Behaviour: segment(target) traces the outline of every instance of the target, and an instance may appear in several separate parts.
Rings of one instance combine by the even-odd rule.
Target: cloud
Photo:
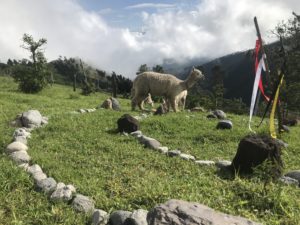
[[[124,9],[135,9],[150,8],[172,8],[176,6],[175,4],[170,4],[154,3],[140,3],[142,4],[137,4],[129,6],[128,6]]]
[[[139,66],[145,63],[150,66],[162,63],[164,59],[171,58],[179,62],[196,58],[213,58],[237,51],[253,48],[256,37],[253,21],[254,16],[258,17],[262,35],[268,43],[274,39],[268,36],[268,31],[272,29],[281,21],[291,17],[292,10],[300,12],[300,4],[295,0],[267,0],[263,1],[257,0],[252,0],[250,5],[249,0],[202,0],[192,8],[185,7],[169,10],[158,11],[154,13],[140,12],[140,17],[144,32],[131,32],[127,27],[121,28],[113,27],[97,13],[85,10],[74,0],[54,0],[50,1],[42,0],[29,0],[25,1],[11,0],[2,0],[0,11],[0,25],[1,29],[0,42],[0,60],[5,61],[9,58],[17,58],[28,57],[28,52],[20,48],[22,35],[26,33],[32,34],[35,39],[45,37],[48,41],[45,55],[49,60],[56,59],[60,55],[70,57],[79,57],[100,68],[109,71],[113,71],[131,78],[135,78],[135,73]]]

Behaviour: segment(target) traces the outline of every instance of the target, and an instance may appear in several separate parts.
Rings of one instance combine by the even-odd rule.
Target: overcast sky
[[[253,48],[256,37],[255,29],[253,23],[253,17],[257,16],[263,37],[266,42],[270,42],[274,40],[269,32],[281,21],[292,17],[292,10],[300,14],[300,5],[299,0],[177,0],[150,1],[130,0],[12,0],[0,0],[0,62],[6,62],[8,58],[20,59],[29,56],[28,52],[20,48],[22,35],[27,32],[35,38],[46,38],[48,42],[45,53],[48,60],[53,60],[60,56],[79,57],[97,67],[109,72],[114,71],[127,77],[135,78],[135,73],[141,64],[146,64],[150,66],[163,63],[163,59],[171,58],[181,62],[195,58],[213,58],[237,51]]]

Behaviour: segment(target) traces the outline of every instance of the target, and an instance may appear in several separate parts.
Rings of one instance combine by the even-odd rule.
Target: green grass
[[[49,124],[45,127],[34,131],[28,143],[33,162],[41,165],[44,171],[58,181],[74,184],[78,192],[92,197],[96,202],[96,207],[109,211],[120,209],[125,210],[133,210],[139,208],[149,209],[157,204],[173,198],[199,202],[226,213],[243,216],[265,224],[297,224],[300,219],[300,193],[299,188],[283,186],[278,183],[271,183],[265,189],[263,182],[256,178],[243,179],[238,177],[233,180],[224,179],[217,172],[215,167],[201,167],[178,158],[168,158],[156,152],[144,148],[133,138],[115,133],[117,119],[126,112],[138,116],[138,112],[131,113],[129,100],[121,99],[122,111],[97,110],[96,112],[83,114],[71,114],[70,112],[80,108],[93,108],[102,103],[108,95],[98,93],[88,97],[73,93],[72,88],[58,85],[46,89],[37,95],[32,95],[19,93],[16,86],[10,78],[0,77],[0,132],[0,144],[2,151],[10,141],[14,128],[8,125],[17,114],[30,109],[37,109],[44,115],[49,117]],[[155,138],[165,146],[192,154],[198,159],[216,160],[221,159],[231,160],[234,156],[240,139],[249,133],[247,126],[248,116],[228,115],[234,125],[233,130],[215,130],[216,121],[206,119],[206,113],[195,113],[181,112],[158,116],[151,116],[141,121],[141,129],[145,135]],[[84,224],[90,221],[84,215],[76,213],[66,204],[54,204],[48,201],[45,195],[35,192],[31,178],[24,172],[16,168],[6,156],[1,154],[1,177],[4,182],[0,183],[0,224]],[[293,169],[299,169],[300,155],[299,137],[300,131],[299,127],[294,127],[289,134],[284,134],[281,138],[290,145],[283,153],[286,171]],[[262,127],[258,132],[266,132],[266,127]]]

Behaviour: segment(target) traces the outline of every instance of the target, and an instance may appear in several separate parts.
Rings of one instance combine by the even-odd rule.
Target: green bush
[[[16,65],[13,71],[13,76],[16,82],[18,82],[18,86],[21,91],[27,93],[36,93],[42,90],[47,84],[47,77],[49,76],[49,72],[47,70],[43,69],[39,70],[35,70],[32,66],[28,65]]]

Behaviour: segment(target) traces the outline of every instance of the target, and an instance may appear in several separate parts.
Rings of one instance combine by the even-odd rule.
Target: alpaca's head
[[[196,69],[193,67],[191,72],[187,80],[186,79],[187,87],[188,88],[189,88],[193,86],[198,80],[204,80],[205,78],[205,77],[201,71],[197,69]]]
[[[205,78],[205,77],[201,71],[197,69],[196,70],[193,66],[190,76],[192,80],[204,80]]]

